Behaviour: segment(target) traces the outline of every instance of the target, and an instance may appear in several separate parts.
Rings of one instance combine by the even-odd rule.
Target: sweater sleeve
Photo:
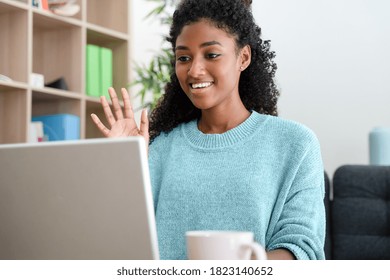
[[[281,209],[276,222],[270,239],[267,245],[267,250],[272,250],[280,248],[284,248],[289,250],[294,254],[297,259],[324,259],[325,222],[324,193],[324,172],[319,144],[317,139],[313,134],[306,146],[306,149],[300,158],[298,168],[291,168],[295,174],[282,190],[280,195],[283,197],[275,207]]]

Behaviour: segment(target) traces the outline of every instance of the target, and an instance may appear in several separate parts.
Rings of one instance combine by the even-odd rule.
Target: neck
[[[221,110],[202,110],[201,118],[198,123],[198,129],[202,132],[206,134],[220,134],[234,128],[242,123],[250,116],[250,113],[243,104],[234,110],[226,110],[226,108]]]

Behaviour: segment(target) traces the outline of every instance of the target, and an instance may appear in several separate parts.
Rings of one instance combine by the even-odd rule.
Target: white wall
[[[271,45],[277,55],[276,61],[278,65],[277,80],[282,92],[279,105],[280,116],[302,122],[315,131],[321,143],[325,167],[331,175],[341,164],[368,164],[368,133],[374,126],[383,125],[390,126],[390,22],[389,18],[390,2],[386,0],[294,0],[277,0],[271,1],[255,0],[253,4],[253,12],[258,24],[263,28],[265,38],[271,39]]]
[[[258,24],[262,27],[264,39],[270,39],[272,49],[277,53],[276,61],[278,65],[277,81],[281,91],[279,110],[281,117],[298,121],[310,127],[317,135],[321,143],[325,169],[332,175],[336,168],[344,164],[368,164],[368,133],[375,126],[383,125],[390,126],[390,20],[387,15],[390,10],[390,0],[380,0],[253,0],[253,13]],[[152,54],[151,50],[158,50],[161,45],[161,33],[166,32],[157,24],[141,19],[154,6],[143,0],[132,0],[133,10],[133,56],[137,62],[143,61],[147,62]]]

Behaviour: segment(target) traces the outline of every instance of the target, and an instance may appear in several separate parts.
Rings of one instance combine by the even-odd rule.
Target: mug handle
[[[247,245],[248,247],[252,252],[255,258],[255,260],[267,260],[267,255],[265,250],[261,245],[256,242],[252,242],[252,243]]]

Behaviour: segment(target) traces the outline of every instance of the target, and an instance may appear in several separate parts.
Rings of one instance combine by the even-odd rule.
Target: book
[[[100,47],[100,54],[99,52],[100,58],[100,76],[101,84],[100,93],[108,98],[109,98],[108,89],[108,88],[113,86],[113,54],[111,49],[103,47]]]
[[[101,85],[100,72],[100,60],[99,55],[100,51],[98,46],[90,44],[88,44],[86,50],[86,94],[90,96],[92,96],[99,97],[101,94],[100,89],[101,91]]]
[[[44,10],[49,10],[48,0],[40,0],[41,2],[41,8]]]

